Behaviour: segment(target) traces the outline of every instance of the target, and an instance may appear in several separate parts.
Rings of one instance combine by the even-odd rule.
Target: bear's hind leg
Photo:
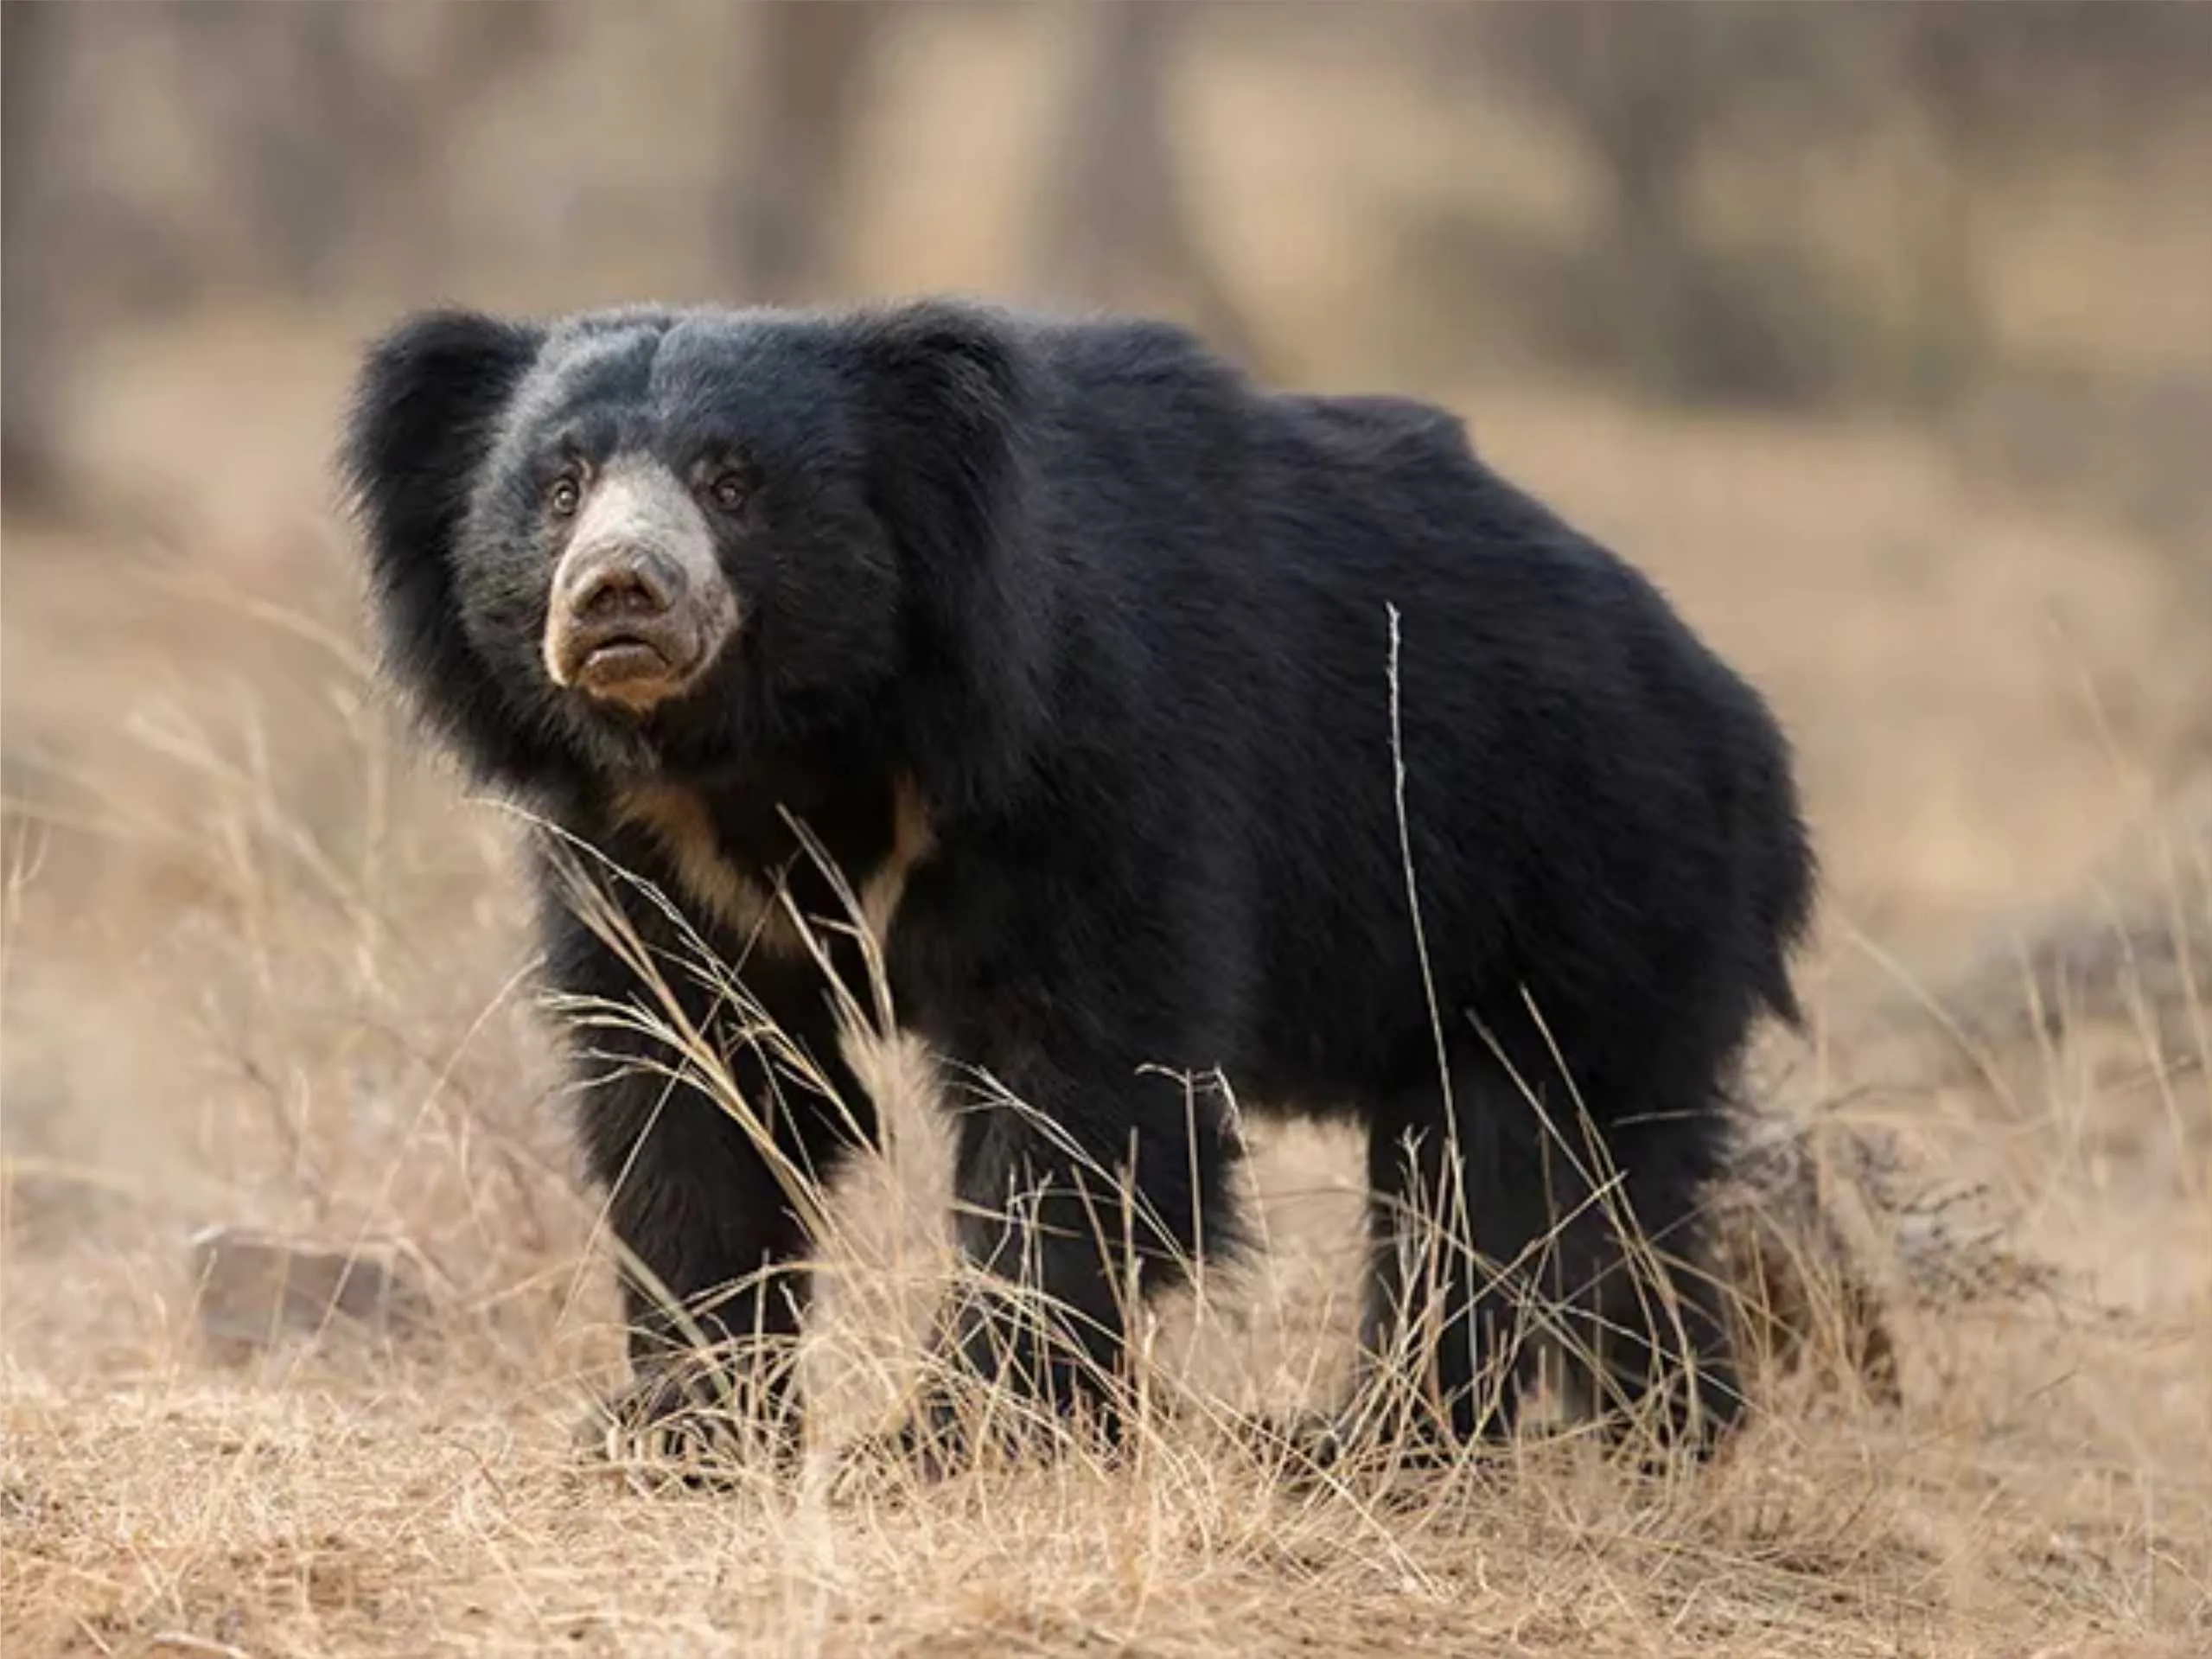
[[[1353,1439],[1385,1440],[1395,1454],[1425,1461],[1457,1445],[1510,1434],[1527,1380],[1527,1310],[1515,1296],[1516,1267],[1546,1229],[1541,1180],[1495,1178],[1494,1171],[1534,1171],[1539,1163],[1532,1148],[1504,1143],[1529,1137],[1508,1132],[1534,1122],[1524,1103],[1512,1114],[1491,1100],[1491,1080],[1464,1069],[1453,1082],[1456,1116],[1477,1132],[1456,1136],[1437,1101],[1425,1096],[1370,1123],[1367,1145],[1369,1260],[1359,1343],[1369,1394]]]
[[[1571,1373],[1616,1443],[1640,1439],[1649,1453],[1684,1450],[1707,1456],[1741,1415],[1744,1403],[1724,1306],[1725,1292],[1712,1270],[1705,1214],[1705,1189],[1723,1131],[1718,1110],[1710,1107],[1639,1113],[1616,1126],[1610,1139],[1615,1190],[1584,1240],[1570,1300],[1579,1325],[1576,1350],[1595,1360]]]
[[[1702,1269],[1698,1209],[1714,1125],[1709,1115],[1650,1114],[1600,1137],[1572,1104],[1533,1103],[1522,1083],[1488,1058],[1455,1069],[1450,1115],[1432,1090],[1370,1126],[1370,1265],[1361,1344],[1370,1379],[1382,1386],[1379,1428],[1424,1451],[1509,1434],[1547,1363],[1577,1407],[1597,1409],[1617,1439],[1643,1422],[1658,1445],[1706,1450],[1740,1407],[1718,1291]]]

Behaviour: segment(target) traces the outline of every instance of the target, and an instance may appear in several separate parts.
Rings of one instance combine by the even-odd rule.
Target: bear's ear
[[[411,316],[370,346],[354,384],[341,456],[341,468],[371,541],[370,554],[385,575],[390,562],[426,558],[446,552],[490,443],[495,424],[543,344],[541,329],[469,311],[440,309]]]
[[[379,622],[393,665],[433,719],[477,750],[490,734],[472,731],[498,706],[486,670],[470,651],[461,630],[452,556],[475,484],[489,451],[500,418],[544,344],[544,329],[464,310],[438,310],[411,316],[370,347],[354,384],[339,459],[341,472],[366,540]]]
[[[989,306],[934,298],[888,308],[874,313],[864,324],[863,337],[877,369],[920,393],[973,398],[1012,392],[1023,354],[1013,319]]]
[[[1002,508],[1001,492],[1014,483],[1016,443],[1025,394],[1026,354],[1007,321],[986,309],[933,300],[879,314],[864,329],[863,345],[870,395],[870,443],[887,504],[909,518],[893,528],[934,541],[956,522]],[[944,526],[921,521],[932,514],[944,515]]]
[[[1032,423],[1036,367],[1013,321],[985,308],[933,300],[878,314],[861,328],[871,504],[897,552],[908,599],[910,659],[902,702],[916,768],[940,812],[992,797],[1007,786],[1042,713],[1046,604],[1036,561],[1030,557],[1029,458],[1025,439]]]

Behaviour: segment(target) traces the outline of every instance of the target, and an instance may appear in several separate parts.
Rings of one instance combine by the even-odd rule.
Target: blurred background
[[[626,300],[813,301],[942,290],[1178,316],[1282,385],[1416,392],[1450,405],[1491,460],[1654,573],[1700,629],[1769,690],[1800,744],[1831,886],[1812,999],[1825,1011],[1894,991],[2053,907],[2169,867],[2130,839],[2187,809],[2212,749],[2212,5],[1055,3],[513,0],[4,0],[4,788],[9,868],[4,1144],[15,1157],[175,1209],[199,1179],[229,1213],[404,1209],[418,1239],[485,1213],[487,1129],[439,1090],[508,1101],[543,1044],[526,1031],[487,1050],[477,1027],[526,956],[500,866],[506,820],[417,759],[365,665],[352,546],[334,511],[328,461],[353,353],[401,309],[442,300],[538,311]],[[406,1164],[433,1131],[453,1160]]]
[[[833,1584],[847,1651],[1043,1651],[1047,1637],[1212,1652],[1157,1623],[1204,1612],[1240,1643],[1380,1650],[1418,1604],[1450,1625],[1399,1643],[1593,1652],[2121,1652],[2063,1634],[2170,1630],[2169,1655],[2204,1653],[2212,1517],[2212,3],[991,3],[985,0],[0,0],[0,1598],[22,1652],[475,1650],[676,1651],[787,1621],[780,1651],[819,1651]],[[512,857],[516,820],[427,754],[376,679],[329,463],[355,354],[404,309],[439,302],[539,311],[628,300],[826,301],[939,290],[1180,317],[1281,386],[1424,394],[1457,410],[1493,463],[1653,573],[1699,629],[1768,691],[1797,743],[1827,886],[1802,986],[1814,1028],[1756,1056],[1743,1156],[1718,1201],[1731,1281],[1813,1341],[1841,1393],[1784,1394],[1714,1499],[1614,1510],[1574,1482],[1404,1535],[1345,1510],[1219,1511],[1215,1480],[1176,1474],[1068,1515],[1068,1486],[1001,1536],[929,1507],[849,1533],[570,1490],[561,1472],[585,1384],[620,1375],[611,1279],[573,1166]],[[1188,1346],[1210,1399],[1320,1405],[1348,1364],[1360,1246],[1360,1156],[1344,1133],[1301,1127],[1262,1139],[1253,1167],[1267,1245]],[[822,1361],[850,1427],[879,1418],[934,1304],[945,1230],[943,1162],[905,1161],[931,1120],[893,1110],[899,1137],[833,1240]],[[367,1357],[335,1325],[408,1336]]]

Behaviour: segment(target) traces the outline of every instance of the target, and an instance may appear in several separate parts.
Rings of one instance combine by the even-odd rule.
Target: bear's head
[[[859,755],[913,769],[944,806],[990,790],[1011,763],[1032,711],[1042,595],[1023,572],[1024,354],[1013,324],[985,308],[930,303],[850,314],[622,309],[535,323],[446,310],[410,317],[370,348],[357,382],[341,460],[367,539],[375,603],[392,668],[481,776],[529,793],[651,775],[736,775],[797,755]]]

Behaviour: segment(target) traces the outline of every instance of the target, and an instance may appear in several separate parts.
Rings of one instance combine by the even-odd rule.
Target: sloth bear
[[[1171,325],[1051,318],[934,299],[848,310],[622,309],[533,322],[449,309],[407,318],[366,354],[342,449],[389,660],[422,714],[483,782],[525,801],[565,845],[634,874],[595,922],[539,849],[545,973],[567,997],[660,1006],[693,1041],[616,1019],[577,1044],[582,1142],[622,1246],[638,1420],[659,1421],[700,1396],[791,1407],[794,1388],[773,1356],[803,1318],[813,1207],[805,1194],[877,1132],[842,1043],[857,1011],[886,1011],[933,1056],[956,1121],[957,1235],[983,1288],[949,1305],[938,1339],[948,1368],[1112,1428],[1134,1304],[1240,1238],[1232,1194],[1239,1109],[1351,1119],[1365,1129],[1372,1251],[1361,1338],[1367,1376],[1408,1382],[1392,1431],[1446,1447],[1507,1429],[1545,1353],[1581,1407],[1702,1452],[1739,1410],[1722,1299],[1704,1264],[1699,1190],[1724,1152],[1733,1069],[1756,1018],[1797,1018],[1787,961],[1807,922],[1814,877],[1785,741],[1761,698],[1697,639],[1645,577],[1485,466],[1451,415],[1408,399],[1271,393]],[[915,1413],[897,1444],[967,1447],[941,1386]],[[729,965],[724,979],[675,967],[688,934]]]

